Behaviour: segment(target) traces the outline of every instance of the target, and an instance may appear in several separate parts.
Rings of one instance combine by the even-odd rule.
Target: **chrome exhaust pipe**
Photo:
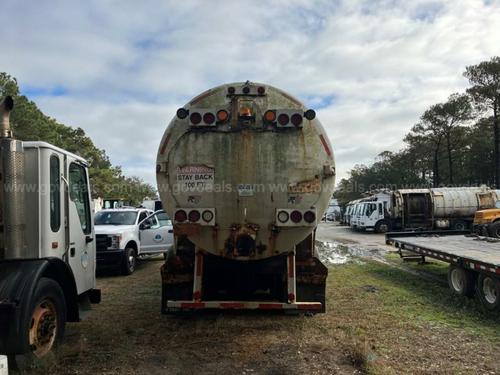
[[[6,96],[0,104],[0,115],[1,119],[0,128],[0,138],[12,138],[12,133],[10,125],[10,113],[14,107],[14,102],[12,96]]]
[[[26,246],[25,237],[26,232],[25,199],[24,185],[25,181],[25,156],[22,142],[12,138],[12,133],[10,125],[10,113],[14,106],[14,102],[11,96],[7,96],[0,103],[0,259],[36,258],[38,249],[29,251]]]

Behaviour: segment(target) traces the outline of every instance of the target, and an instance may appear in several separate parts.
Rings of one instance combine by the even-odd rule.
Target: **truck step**
[[[399,253],[401,259],[405,262],[414,262],[425,263],[425,256],[416,254],[414,253],[404,252],[400,250],[398,253]]]

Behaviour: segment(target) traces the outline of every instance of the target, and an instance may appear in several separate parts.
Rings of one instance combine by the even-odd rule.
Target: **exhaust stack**
[[[25,235],[26,231],[25,210],[26,212],[24,187],[25,179],[25,165],[23,143],[20,141],[12,138],[12,133],[10,125],[10,113],[14,106],[14,102],[11,96],[7,96],[0,103],[0,221],[0,259],[32,258],[36,257],[35,249],[29,252],[25,245]]]
[[[10,125],[10,113],[14,106],[14,102],[12,96],[6,96],[0,104],[0,114],[1,118],[0,129],[0,138],[12,138],[12,133]]]

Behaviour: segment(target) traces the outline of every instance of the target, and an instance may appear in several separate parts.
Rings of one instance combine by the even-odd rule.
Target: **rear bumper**
[[[318,302],[306,302],[284,303],[275,302],[243,301],[166,301],[164,313],[172,312],[208,309],[221,310],[274,310],[283,311],[296,310],[300,311],[318,313],[324,310],[322,303]]]
[[[124,257],[125,251],[124,249],[120,249],[116,250],[109,250],[97,251],[96,254],[96,261],[98,266],[109,266],[118,265],[122,262]]]

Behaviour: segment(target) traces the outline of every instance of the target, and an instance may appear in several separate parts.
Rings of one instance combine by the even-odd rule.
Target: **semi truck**
[[[500,201],[497,201],[494,208],[479,210],[475,213],[473,225],[473,232],[480,235],[493,237],[494,238],[500,238]]]
[[[45,142],[22,142],[13,138],[9,118],[14,103],[12,97],[7,97],[0,103],[0,177],[1,181],[0,200],[0,354],[13,356],[26,353],[41,357],[48,353],[63,337],[66,322],[78,322],[90,308],[90,304],[100,302],[100,291],[95,288],[95,247],[87,162],[80,157]]]
[[[500,240],[458,231],[438,232],[432,231],[424,232],[403,232],[386,234],[386,243],[397,248],[400,255],[403,259],[414,259],[415,254],[424,264],[426,257],[449,263],[448,278],[448,284],[453,293],[471,298],[476,296],[486,310],[496,313],[500,312]]]
[[[327,207],[333,192],[335,177],[334,154],[328,138],[314,111],[286,92],[271,86],[247,81],[222,85],[203,92],[178,110],[165,131],[157,155],[157,174],[158,190],[165,209],[174,221],[174,248],[161,269],[162,287],[162,309],[164,313],[201,309],[258,309],[316,313],[325,311],[325,284],[328,271],[318,258],[315,249],[315,229]]]
[[[446,229],[461,230],[471,229],[476,211],[495,207],[496,202],[500,197],[500,191],[481,186],[480,187],[437,188],[421,189],[403,189],[392,192],[387,203],[373,199],[364,199],[357,203],[358,220],[353,222],[357,229],[373,229],[377,232],[385,233],[390,230],[418,229],[423,230],[442,230]],[[351,219],[351,226],[354,225]]]

